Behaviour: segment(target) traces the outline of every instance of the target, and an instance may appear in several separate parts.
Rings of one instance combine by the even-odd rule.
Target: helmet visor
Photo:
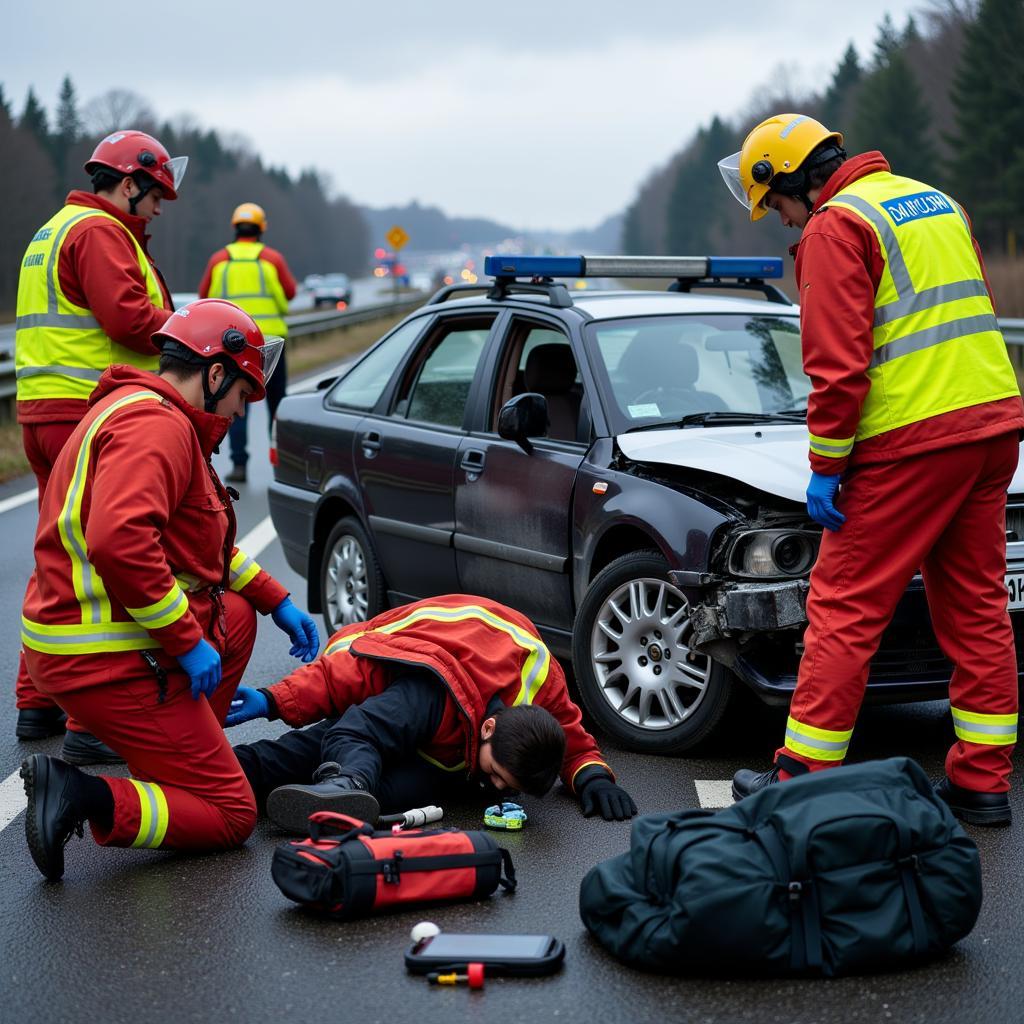
[[[175,192],[177,192],[184,178],[189,160],[189,156],[176,156],[168,159],[162,167],[171,177]]]
[[[731,193],[747,210],[751,210],[751,201],[742,184],[740,176],[740,163],[741,151],[736,152],[718,161],[718,167],[724,181]]]
[[[280,336],[267,336],[264,340],[264,344],[259,350],[262,362],[262,372],[265,384],[269,380],[278,364],[284,348],[285,339]]]

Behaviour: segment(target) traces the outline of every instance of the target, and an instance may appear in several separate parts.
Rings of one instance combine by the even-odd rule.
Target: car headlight
[[[729,572],[734,575],[759,578],[774,577],[792,578],[806,575],[815,561],[820,535],[806,530],[752,530],[739,535],[734,541],[730,551],[728,563]]]

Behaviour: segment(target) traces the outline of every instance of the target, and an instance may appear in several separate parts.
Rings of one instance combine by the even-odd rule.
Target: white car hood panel
[[[748,426],[675,428],[621,434],[616,439],[624,454],[634,461],[675,466],[713,473],[740,481],[765,492],[804,504],[809,472],[807,431],[803,425],[767,424]],[[1024,495],[1024,465],[1019,465],[1010,488],[1010,494]]]

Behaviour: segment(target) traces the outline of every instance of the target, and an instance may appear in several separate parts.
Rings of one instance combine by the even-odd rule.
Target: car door
[[[463,592],[481,594],[514,606],[539,624],[570,630],[573,618],[570,545],[572,495],[576,474],[589,446],[588,404],[580,383],[576,359],[567,332],[558,320],[523,314],[510,316],[504,331],[488,404],[481,409],[479,422],[461,442],[455,476],[455,553],[459,586]],[[532,439],[532,452],[528,454],[516,443],[497,436],[498,411],[507,399],[529,391],[541,392],[549,402],[549,436]]]
[[[354,442],[353,460],[370,527],[389,591],[401,598],[415,598],[458,590],[452,538],[454,527],[454,478],[456,458],[464,432],[466,407],[474,376],[495,318],[493,314],[438,316],[408,360],[385,412],[368,416],[360,423]]]

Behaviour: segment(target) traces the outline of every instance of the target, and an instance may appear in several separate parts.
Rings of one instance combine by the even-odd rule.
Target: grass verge
[[[14,422],[0,423],[0,483],[25,474],[31,471],[22,446],[22,433],[21,426]]]

